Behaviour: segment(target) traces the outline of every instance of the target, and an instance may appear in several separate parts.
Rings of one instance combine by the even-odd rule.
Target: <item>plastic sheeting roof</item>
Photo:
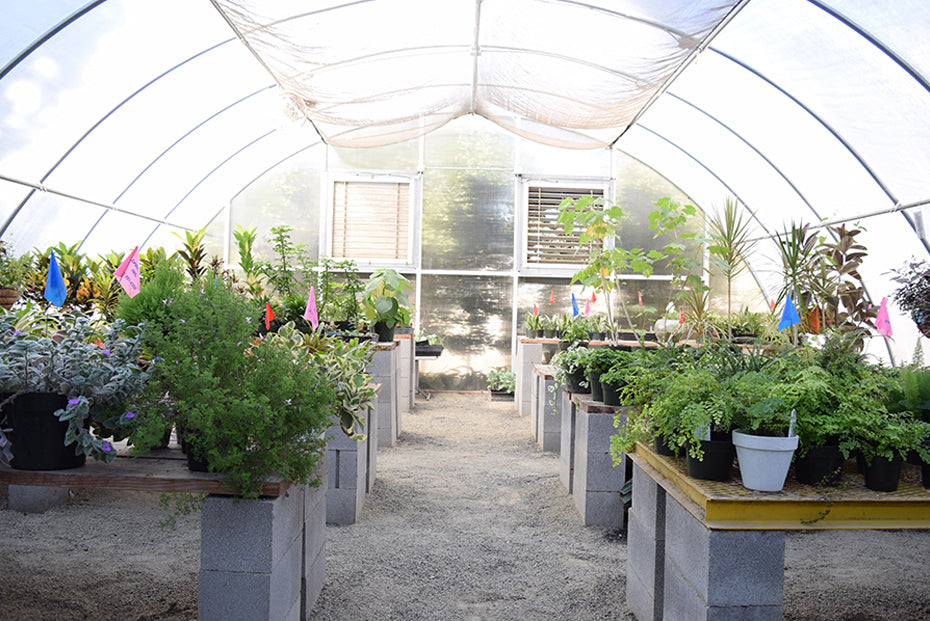
[[[361,0],[357,1],[187,0],[0,0],[0,235],[22,247],[50,244],[84,232],[86,251],[109,249],[113,239],[172,246],[171,229],[202,227],[217,216],[236,192],[271,166],[320,141],[340,146],[367,146],[400,141],[436,129],[459,115],[477,114],[532,140],[576,148],[614,147],[652,166],[708,210],[732,193],[752,213],[761,235],[771,234],[792,221],[863,220],[868,248],[880,258],[863,274],[880,295],[890,291],[886,270],[927,249],[921,217],[930,197],[930,5],[924,0],[613,0]],[[772,284],[762,257],[752,265],[764,288]]]

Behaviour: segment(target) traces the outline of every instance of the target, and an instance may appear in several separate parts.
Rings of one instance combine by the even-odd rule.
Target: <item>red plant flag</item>
[[[533,312],[534,315],[538,317],[539,313],[538,307],[536,303],[534,303]]]
[[[641,291],[638,291],[638,305],[642,306],[643,304],[643,300]]]
[[[550,293],[549,302],[550,304],[554,304],[555,303],[554,290],[551,290]]]
[[[686,320],[685,317],[685,313],[683,308],[680,309],[680,314],[678,323],[680,324],[684,324]]]
[[[597,300],[596,296],[595,291],[592,291],[591,302],[591,303],[595,303]]]
[[[776,304],[774,297],[770,302],[770,308],[773,312],[775,310]]]
[[[892,331],[887,306],[887,298],[883,297],[876,317],[874,321],[877,333],[888,338],[892,336]]]
[[[316,329],[319,324],[315,299],[315,293],[314,286],[311,284],[309,294],[305,310],[303,317],[310,322],[313,328]]]
[[[265,317],[265,322],[266,330],[270,330],[270,322],[276,318],[271,308],[270,303],[266,302]]]
[[[114,273],[114,276],[122,287],[128,296],[132,298],[139,293],[141,284],[140,265],[137,245],[122,262]]]

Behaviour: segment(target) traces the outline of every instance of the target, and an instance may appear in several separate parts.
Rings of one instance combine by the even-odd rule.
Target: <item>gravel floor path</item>
[[[625,603],[626,540],[620,533],[580,525],[580,518],[558,479],[558,456],[538,450],[529,434],[528,417],[518,417],[512,403],[488,402],[484,396],[440,393],[405,415],[403,433],[397,445],[379,452],[377,480],[356,525],[327,528],[326,584],[311,617],[322,621],[427,620],[558,620],[632,619]],[[0,486],[0,621],[69,620],[191,621],[196,618],[200,536],[199,514],[180,517],[177,529],[162,531],[157,522],[165,515],[154,493],[79,490],[69,504],[41,514],[25,515],[6,509],[6,489]],[[872,531],[789,532],[786,546],[785,619],[792,621],[930,621],[930,531]]]

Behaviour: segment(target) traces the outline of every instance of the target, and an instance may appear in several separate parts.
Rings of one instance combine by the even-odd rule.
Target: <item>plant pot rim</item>
[[[732,441],[735,446],[749,449],[767,451],[782,452],[793,451],[797,449],[799,442],[799,435],[787,437],[781,436],[770,436],[754,435],[745,430],[734,430],[732,433]]]

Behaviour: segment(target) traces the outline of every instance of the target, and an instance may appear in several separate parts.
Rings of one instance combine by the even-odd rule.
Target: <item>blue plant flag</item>
[[[577,301],[574,293],[573,292],[571,296],[572,302],[573,316],[576,317],[579,315],[579,309],[577,303]]]
[[[54,305],[61,307],[66,299],[67,291],[54,251],[51,251],[50,256],[49,267],[44,294],[44,298]]]
[[[790,295],[787,295],[786,301],[780,321],[778,325],[778,330],[780,331],[792,326],[800,323],[800,319]]]

